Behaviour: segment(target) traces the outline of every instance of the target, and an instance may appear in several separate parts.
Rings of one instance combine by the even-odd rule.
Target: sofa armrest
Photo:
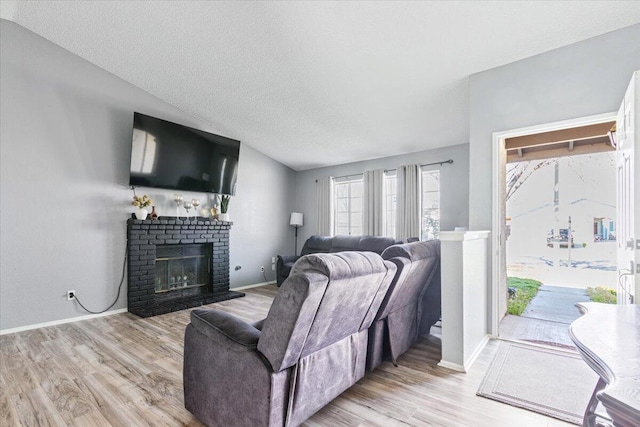
[[[285,280],[289,275],[291,270],[291,266],[301,257],[294,255],[277,255],[276,274],[276,281],[278,287],[282,285]]]
[[[260,336],[260,331],[250,324],[228,313],[213,309],[196,309],[191,312],[191,325],[198,331],[220,344],[235,348],[236,351],[247,350],[255,350]]]
[[[296,262],[301,256],[293,255],[278,255],[277,258],[277,262],[282,264],[283,265],[286,263],[292,262]]]
[[[284,426],[284,404],[278,400],[283,396],[288,396],[289,370],[274,374],[264,357],[256,348],[260,332],[251,325],[226,313],[216,310],[197,310],[192,311],[192,322],[186,327],[184,345],[183,380],[185,407],[206,425],[213,426]]]

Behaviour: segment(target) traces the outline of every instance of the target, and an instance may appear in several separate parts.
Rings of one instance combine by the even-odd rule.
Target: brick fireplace
[[[229,234],[232,223],[201,218],[195,219],[161,218],[157,220],[143,220],[129,219],[127,225],[128,247],[128,311],[142,317],[147,317],[244,296],[241,292],[229,291]]]

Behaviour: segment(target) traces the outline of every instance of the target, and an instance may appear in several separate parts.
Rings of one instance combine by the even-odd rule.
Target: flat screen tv
[[[134,186],[235,195],[239,155],[240,141],[213,134],[135,112],[134,117],[130,169],[130,186]]]

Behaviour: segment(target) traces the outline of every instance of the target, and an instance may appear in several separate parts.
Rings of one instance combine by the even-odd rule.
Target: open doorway
[[[568,150],[560,156],[541,159],[526,160],[526,154],[508,163],[506,176],[507,254],[507,283],[508,287],[507,314],[501,321],[500,337],[563,347],[574,347],[567,332],[569,324],[580,316],[574,305],[578,302],[595,301],[616,304],[616,162],[615,151],[607,139],[592,138],[589,146],[582,150],[591,152],[578,154]]]
[[[506,314],[508,301],[507,274],[515,260],[507,255],[509,224],[515,237],[516,215],[513,211],[507,216],[507,161],[518,162],[553,159],[549,164],[528,164],[528,169],[553,167],[551,217],[537,219],[538,229],[523,230],[530,235],[524,244],[526,249],[538,241],[548,253],[541,257],[559,271],[564,268],[570,271],[567,280],[586,281],[576,273],[578,264],[593,266],[603,263],[575,258],[578,252],[587,249],[591,240],[595,254],[608,251],[603,245],[615,240],[616,262],[615,280],[606,279],[614,287],[618,306],[592,303],[580,304],[580,310],[587,313],[609,313],[604,316],[591,315],[586,327],[573,329],[576,346],[582,358],[573,351],[548,347],[554,340],[536,343],[514,342],[507,339],[499,343],[502,352],[497,354],[489,371],[501,377],[513,379],[525,378],[511,393],[504,393],[520,402],[530,399],[516,396],[516,391],[529,389],[533,378],[540,388],[529,396],[553,396],[554,403],[559,395],[571,402],[578,420],[583,412],[585,422],[600,423],[600,415],[594,413],[607,382],[606,375],[601,377],[585,412],[576,391],[576,385],[581,383],[587,391],[593,388],[586,372],[577,372],[585,363],[576,363],[571,367],[562,363],[570,359],[585,362],[598,373],[602,374],[601,360],[611,351],[609,335],[620,336],[623,331],[633,335],[633,324],[625,321],[629,316],[633,317],[640,292],[640,214],[640,167],[640,134],[636,131],[640,118],[640,90],[640,71],[634,73],[618,112],[538,126],[494,133],[493,138],[491,295],[491,334],[504,338],[505,331],[501,321]],[[593,126],[602,125],[607,134],[600,143],[615,146],[615,215],[588,207],[586,201],[601,194],[573,195],[565,189],[566,197],[562,198],[562,177],[571,175],[562,166],[563,157],[594,153],[566,153],[587,149],[585,139],[569,135]],[[519,220],[534,211],[543,210],[538,204],[533,207],[520,207]],[[569,390],[553,391],[550,386],[561,383],[571,385]],[[506,358],[516,346],[528,353]],[[632,340],[624,338],[618,350],[624,353]],[[601,159],[585,169],[601,169]],[[536,268],[525,264],[519,273]],[[587,274],[586,279],[593,283],[595,274]],[[563,324],[562,329],[570,329],[569,324]],[[549,194],[548,184],[542,192]],[[579,258],[585,258],[588,252],[583,252]],[[572,325],[585,325],[580,320]],[[582,215],[588,215],[587,219],[578,219]],[[547,367],[556,369],[547,372]],[[620,369],[626,369],[624,362]]]
[[[615,123],[615,113],[601,116],[504,133],[499,139],[500,176],[496,193],[501,197],[494,206],[499,233],[493,239],[498,248],[493,272],[500,271],[495,302],[494,332],[501,337],[563,347],[574,346],[568,335],[568,325],[579,316],[574,303],[593,300],[615,302],[616,268],[615,220],[616,216],[616,170],[615,149],[608,135]]]

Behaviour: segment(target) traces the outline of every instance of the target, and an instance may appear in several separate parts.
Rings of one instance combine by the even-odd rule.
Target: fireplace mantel
[[[143,220],[129,219],[127,223],[128,251],[128,311],[142,317],[147,317],[244,296],[241,292],[229,291],[229,234],[232,223],[202,218],[192,219],[166,218],[162,217],[157,220]],[[194,244],[211,244],[211,270],[207,285],[197,288],[173,289],[168,292],[156,293],[156,246],[185,245]]]

